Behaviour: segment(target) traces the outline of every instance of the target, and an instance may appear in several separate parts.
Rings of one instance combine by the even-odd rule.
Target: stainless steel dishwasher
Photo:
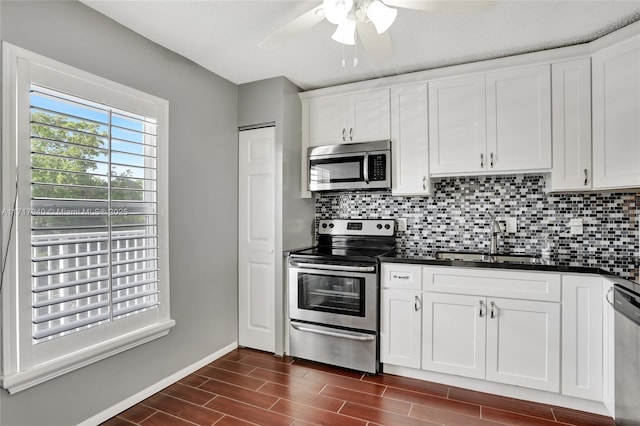
[[[614,285],[615,333],[615,425],[632,426],[640,426],[640,285],[630,284],[631,289],[625,286],[618,284]]]

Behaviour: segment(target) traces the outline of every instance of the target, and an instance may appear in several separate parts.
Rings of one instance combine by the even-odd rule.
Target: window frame
[[[168,334],[176,322],[170,318],[169,281],[168,210],[168,101],[64,64],[10,44],[2,42],[2,175],[2,208],[7,214],[3,214],[0,252],[2,261],[6,258],[6,267],[3,278],[1,323],[2,343],[0,370],[0,386],[14,393]],[[31,246],[30,215],[18,213],[30,210],[30,87],[32,83],[101,103],[119,109],[157,118],[156,154],[158,250],[158,307],[132,316],[35,345],[32,340]],[[13,212],[16,195],[18,201]]]

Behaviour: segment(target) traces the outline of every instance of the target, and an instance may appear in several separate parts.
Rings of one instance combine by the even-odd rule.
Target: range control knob
[[[325,223],[324,223],[321,225],[323,226],[321,227],[326,229],[327,228],[327,224]]]
[[[389,224],[385,224],[384,228],[385,226],[385,229],[389,230],[387,229],[390,229],[390,225]]]
[[[330,223],[329,226],[329,228],[334,228],[335,225],[332,223]]]
[[[382,229],[382,224],[378,223],[380,224],[377,224],[377,229]]]

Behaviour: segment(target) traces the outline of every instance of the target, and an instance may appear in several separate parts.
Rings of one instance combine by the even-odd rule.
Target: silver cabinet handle
[[[494,154],[492,151],[490,154],[490,167],[493,168],[494,166]]]
[[[588,184],[588,170],[586,167],[584,170],[584,186],[587,186]]]
[[[408,275],[393,275],[392,278],[397,279],[403,280],[407,280],[411,277]]]
[[[414,309],[416,312],[420,310],[420,300],[418,296],[414,296]]]
[[[422,182],[422,186],[424,191],[425,190],[426,192],[427,186],[427,178],[428,177],[424,176]]]
[[[350,133],[350,141],[353,141],[353,128],[350,128],[349,135]]]
[[[331,331],[323,329],[318,329],[306,326],[291,323],[291,326],[295,329],[299,331],[312,333],[334,337],[343,338],[350,340],[363,341],[371,341],[375,340],[375,336],[367,334],[361,333],[352,332],[343,330],[337,331]]]
[[[480,307],[479,308],[479,316],[481,319],[484,315],[483,306],[484,308],[484,303],[481,299],[479,302]]]
[[[497,310],[494,302],[493,301],[490,303],[491,307],[490,316],[491,318],[495,318],[496,317],[496,313],[495,311]]]
[[[483,168],[484,168],[484,155],[482,152],[480,155],[481,162],[480,167]]]
[[[343,128],[342,131],[342,140],[343,142],[346,141],[346,128]]]

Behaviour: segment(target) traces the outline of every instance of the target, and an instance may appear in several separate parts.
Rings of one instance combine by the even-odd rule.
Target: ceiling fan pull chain
[[[354,50],[354,55],[353,66],[355,69],[358,65],[357,48],[358,43],[357,41],[357,37],[355,37]]]

